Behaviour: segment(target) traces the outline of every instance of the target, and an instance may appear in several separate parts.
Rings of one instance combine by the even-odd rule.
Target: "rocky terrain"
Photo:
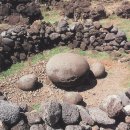
[[[10,24],[20,24],[0,32],[0,71],[3,71],[7,69],[13,64],[19,62],[28,60],[28,66],[14,75],[8,76],[0,81],[0,130],[130,130],[130,89],[127,88],[130,75],[129,71],[130,57],[130,44],[127,40],[126,34],[111,24],[106,25],[102,25],[98,22],[92,22],[104,18],[108,16],[104,7],[101,3],[95,7],[91,6],[91,0],[82,0],[62,1],[50,0],[45,2],[48,10],[50,5],[56,8],[63,9],[65,15],[69,18],[74,18],[75,22],[81,19],[81,22],[71,23],[67,22],[66,18],[52,25],[52,24],[41,21],[41,14],[40,7],[35,0],[35,2],[24,0],[6,0],[8,1],[0,0],[0,22],[7,22]],[[38,53],[44,53],[44,50],[50,49],[59,46],[67,46],[75,50],[72,50],[67,53],[61,53],[52,57],[47,61],[43,60],[34,65],[33,66],[29,60],[34,55]],[[102,59],[98,60],[89,56],[82,56],[76,53],[76,48],[79,48],[84,51],[89,50],[96,56],[100,52],[106,52],[110,54],[111,58]],[[117,10],[117,15],[124,18],[129,18],[129,2],[124,2],[122,7]]]
[[[92,81],[92,83],[94,79],[105,78],[104,73],[108,72],[107,68],[101,63],[97,62],[91,63],[84,57],[73,53],[63,53],[58,55],[51,58],[47,64],[44,71],[43,66],[44,62],[42,62],[35,66],[33,66],[39,68],[40,64],[42,66],[42,70],[37,69],[32,67],[32,74],[31,69],[27,71],[24,70],[19,76],[13,78],[7,79],[11,81],[5,83],[5,84],[1,82],[1,88],[3,88],[3,92],[0,93],[0,122],[1,120],[0,127],[3,130],[63,130],[104,130],[108,129],[113,130],[130,130],[129,122],[130,123],[129,119],[130,111],[130,91],[129,89],[123,92],[113,95],[109,95],[102,99],[103,98],[99,99],[102,101],[98,104],[93,105],[87,104],[82,96],[77,92],[72,92],[59,89],[61,81],[63,89],[65,89],[73,91],[77,89],[78,91],[83,90],[85,86],[82,86],[81,80],[79,81],[79,78],[83,78],[84,76],[90,80],[82,80],[86,85],[88,84],[87,88],[88,90],[90,85],[89,82]],[[33,98],[39,99],[40,104],[39,109],[35,110],[29,107],[30,102],[34,103]],[[50,80],[48,86],[40,86],[48,83],[42,80],[45,79],[45,74],[46,70],[48,76]],[[38,87],[42,87],[47,92],[44,92],[45,98],[41,101],[42,98],[40,97],[43,91]],[[60,64],[54,65],[53,60],[58,60]],[[48,89],[52,89],[53,93],[49,96],[50,92],[45,88],[48,87]],[[56,82],[56,88],[53,87],[54,85],[51,86],[51,80],[55,84]],[[78,80],[79,82],[80,89],[78,88],[76,83]],[[18,103],[11,103],[10,100],[17,102]],[[26,99],[30,101],[26,105]],[[70,77],[74,77],[75,76],[78,78],[73,79]],[[92,72],[94,77],[90,77]],[[30,74],[24,74],[29,71]],[[59,96],[58,93],[62,93],[63,94]],[[76,64],[76,66],[72,66],[72,64]],[[67,62],[70,66],[66,65]],[[11,87],[15,84],[14,88]],[[16,95],[18,96],[14,96],[14,92]],[[12,97],[8,96],[12,94]],[[35,69],[35,74],[33,73]],[[17,92],[15,91],[17,88]],[[70,59],[73,58],[73,60]]]
[[[21,0],[17,1],[13,0],[4,1],[6,0],[1,0],[0,3],[1,1],[0,10],[0,23],[7,23],[12,25],[19,24],[30,24],[36,20],[41,19],[42,19],[42,15],[40,9],[40,5],[38,5],[33,2],[30,1],[32,0]]]

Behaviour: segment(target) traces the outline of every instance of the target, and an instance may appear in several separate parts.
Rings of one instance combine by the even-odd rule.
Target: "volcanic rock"
[[[20,108],[15,104],[2,100],[0,100],[0,120],[9,125],[11,125],[18,122],[20,117]]]
[[[65,130],[83,130],[85,129],[81,126],[77,125],[69,125],[67,126],[66,126]]]
[[[78,107],[81,118],[82,121],[86,124],[90,125],[90,126],[94,125],[94,121],[91,117],[87,108],[85,108],[82,106],[77,105],[77,107]]]
[[[77,107],[78,106],[76,106],[72,104],[63,103],[62,106],[62,118],[64,123],[68,125],[77,123],[79,121],[79,117],[80,117],[79,111]]]
[[[61,117],[62,112],[61,111],[61,107],[60,103],[59,103],[55,101],[47,101],[49,102],[42,103],[41,106],[41,112],[43,121],[45,121],[47,125],[48,124],[49,126],[53,126],[58,123]]]
[[[115,120],[108,117],[107,113],[96,107],[90,107],[89,109],[89,113],[92,118],[96,123],[104,125],[111,125],[115,124]]]
[[[107,113],[108,113],[109,117],[114,117],[118,115],[121,111],[123,107],[122,104],[120,97],[116,95],[111,95],[109,96],[103,100],[101,104],[100,103],[100,108]]]

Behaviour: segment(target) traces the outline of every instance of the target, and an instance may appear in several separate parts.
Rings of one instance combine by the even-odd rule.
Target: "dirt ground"
[[[62,101],[63,94],[67,91],[56,88],[49,80],[46,74],[45,70],[46,62],[44,61],[42,61],[38,63],[37,64],[28,66],[27,68],[16,74],[0,82],[0,88],[8,98],[9,100],[14,102],[19,103],[23,102],[28,104],[31,106],[36,105],[42,102],[43,101],[50,99],[54,99]],[[85,87],[79,92],[83,97],[85,103],[86,101],[87,105],[93,105],[93,106],[97,105],[107,96],[113,94],[118,94],[127,90],[128,88],[128,83],[130,80],[130,69],[128,65],[128,63],[121,63],[117,61],[114,61],[110,59],[104,59],[99,61],[105,65],[106,69],[107,75],[104,79],[101,79],[97,80],[97,85],[92,88],[87,90],[87,86],[83,86]],[[26,74],[31,74],[29,73],[34,73],[38,76],[39,80],[43,85],[42,87],[35,91],[31,91],[27,92],[21,90],[17,88],[17,84],[16,83],[18,79],[22,76]],[[97,61],[97,59],[85,56],[91,66],[92,63]],[[81,88],[81,86],[78,87]]]

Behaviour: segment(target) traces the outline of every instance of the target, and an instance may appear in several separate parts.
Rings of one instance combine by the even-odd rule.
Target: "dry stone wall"
[[[43,22],[39,21],[35,21],[31,26],[21,26],[21,25],[13,27],[1,33],[0,44],[0,70],[2,70],[8,67],[14,63],[25,60],[30,56],[43,51],[44,49],[48,49],[59,45],[66,45],[70,47],[71,48],[80,48],[83,50],[88,50],[86,49],[101,51],[110,51],[122,49],[129,50],[130,48],[130,44],[127,40],[125,33],[119,30],[115,27],[112,25],[103,26],[99,23],[97,22],[87,21],[84,23],[78,23],[71,25],[68,24],[66,20],[61,20],[57,25],[53,25]]]
[[[39,111],[34,110],[30,111],[28,111],[28,105],[23,103],[24,104],[16,104],[9,102],[4,99],[1,99],[5,96],[1,93],[0,98],[0,106],[1,104],[0,111],[0,129],[5,130],[130,130],[130,100],[129,96],[130,94],[130,90],[127,91],[122,93],[118,95],[110,95],[104,98],[102,102],[97,106],[82,106],[83,100],[79,97],[82,96],[78,93],[73,92],[69,92],[67,93],[71,93],[71,97],[69,100],[65,101],[59,101],[53,100],[43,101],[40,106]],[[71,102],[71,100],[75,100],[75,98],[79,98],[81,104],[79,106],[78,102]],[[76,94],[78,96],[72,96]]]
[[[36,4],[30,0],[1,0],[0,3],[0,23],[2,22],[6,22],[10,24],[14,24],[13,25],[20,23],[21,24],[29,24],[35,21],[35,20],[42,19],[42,15],[40,10],[40,6]]]
[[[116,12],[115,12],[117,16],[124,18],[128,18],[126,19],[130,18],[130,2],[129,1],[126,1],[122,2],[122,4],[117,8]]]

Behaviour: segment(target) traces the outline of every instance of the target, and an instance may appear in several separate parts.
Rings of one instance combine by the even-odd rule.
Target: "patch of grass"
[[[0,73],[0,80],[1,80],[13,74],[18,72],[25,67],[27,67],[28,63],[29,62],[20,62],[22,63],[18,63],[14,64],[8,69]]]
[[[129,29],[130,25],[130,19],[127,19],[121,18],[115,15],[111,15],[110,17],[106,19],[100,20],[100,23],[103,25],[110,24],[110,23],[117,27],[121,30],[125,32],[127,36],[128,41],[130,41],[130,27]]]
[[[2,30],[6,30],[11,27],[11,25],[3,23],[1,24],[0,25],[0,29]]]
[[[31,65],[29,64],[35,64],[39,62],[39,61],[46,60],[46,61],[51,57],[56,54],[63,52],[66,52],[70,50],[69,48],[65,47],[57,47],[50,50],[46,51],[45,51],[42,53],[37,54],[29,59],[28,61],[18,63],[14,64],[8,69],[0,73],[0,80],[5,79],[7,77],[19,72],[23,69],[29,66]]]
[[[40,104],[34,104],[32,107],[34,110],[39,111],[40,111]]]
[[[81,55],[85,56],[85,55],[91,58],[102,60],[105,59],[109,59],[109,54],[106,52],[100,52],[88,50],[87,51],[83,51],[79,49],[77,49],[76,52]]]
[[[48,59],[56,54],[63,53],[70,51],[70,49],[69,48],[64,46],[65,47],[59,46],[61,47],[57,47],[50,50],[44,52],[43,54],[44,60],[46,60],[47,62]]]
[[[91,58],[100,59],[108,59],[109,58],[109,54],[105,52],[98,52],[94,53],[91,51],[87,51],[87,55],[91,57]]]
[[[60,15],[61,11],[59,10],[54,9],[50,11],[46,11],[44,6],[43,8],[42,6],[41,11],[44,18],[43,20],[46,22],[51,22],[49,23],[53,24],[58,21],[63,17]]]

